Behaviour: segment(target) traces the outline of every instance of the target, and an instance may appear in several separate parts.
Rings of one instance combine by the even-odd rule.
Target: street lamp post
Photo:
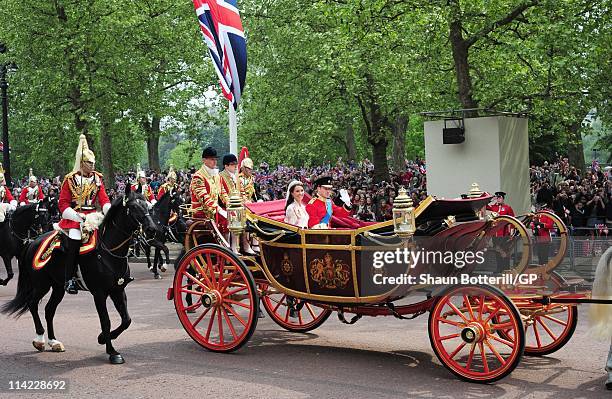
[[[10,153],[8,129],[8,95],[7,91],[8,87],[6,76],[10,65],[7,63],[2,63],[0,66],[0,93],[2,105],[2,131],[3,153],[3,166],[5,170],[5,177],[7,186],[10,187],[12,182],[10,164]],[[0,54],[7,52],[4,44],[0,43]]]

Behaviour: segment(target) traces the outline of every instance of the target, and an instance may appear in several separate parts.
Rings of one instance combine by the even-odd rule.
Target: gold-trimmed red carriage
[[[428,330],[432,347],[440,362],[457,377],[474,382],[493,382],[509,374],[518,364],[523,354],[541,355],[553,352],[567,343],[575,329],[577,317],[576,303],[589,300],[587,292],[559,292],[569,283],[554,271],[565,255],[568,244],[567,230],[561,220],[553,214],[539,213],[518,217],[487,215],[485,208],[492,198],[488,193],[478,193],[467,198],[448,200],[430,196],[415,209],[400,198],[396,203],[392,220],[378,223],[363,223],[350,218],[335,221],[342,228],[313,230],[299,228],[283,222],[284,200],[235,206],[228,210],[229,228],[236,233],[248,232],[258,242],[259,252],[255,255],[236,255],[214,221],[193,219],[185,238],[185,252],[178,262],[173,285],[168,291],[168,299],[173,300],[180,322],[194,341],[213,352],[230,352],[242,347],[255,331],[261,304],[277,324],[289,331],[304,332],[320,327],[334,311],[342,322],[352,324],[363,316],[393,316],[400,319],[408,319],[429,312]],[[517,283],[495,286],[484,284],[432,285],[419,283],[372,286],[370,273],[375,273],[370,264],[374,251],[413,245],[415,237],[428,237],[430,245],[440,248],[484,250],[490,246],[492,237],[501,235],[509,237],[498,251],[514,252],[503,273],[511,277],[527,272],[537,275],[537,282],[526,287]],[[545,265],[531,266],[533,236],[529,227],[542,216],[554,219],[557,250]],[[422,262],[406,270],[406,276],[415,276],[432,271],[432,265]],[[456,266],[435,269],[438,276],[453,276],[459,272]]]

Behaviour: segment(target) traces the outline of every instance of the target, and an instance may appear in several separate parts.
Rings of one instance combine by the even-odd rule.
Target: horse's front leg
[[[162,270],[164,273],[167,269],[167,265],[171,264],[170,263],[169,255],[169,251],[168,247],[164,244],[162,244],[165,257],[165,262],[163,266],[162,265]]]
[[[145,245],[143,245],[143,250],[144,250],[147,261],[148,269],[156,273],[156,267],[154,271],[154,269],[155,265],[152,265],[150,255],[151,257],[151,247],[148,243]]]
[[[103,343],[106,345],[106,352],[109,356],[109,360],[111,364],[120,364],[124,363],[123,357],[112,347],[110,328],[111,324],[106,304],[107,295],[94,294],[94,302],[99,316],[102,332]]]
[[[115,307],[121,318],[121,324],[115,329],[110,333],[111,340],[116,339],[123,331],[127,330],[131,323],[131,319],[127,307],[127,296],[124,289],[119,291],[115,291],[110,294],[111,299]],[[102,335],[99,336],[99,342],[102,337]]]
[[[7,279],[5,280],[0,279],[0,285],[5,286],[7,285],[9,281],[13,278],[14,274],[12,267],[11,261],[11,257],[8,255],[3,255],[2,258],[3,261],[7,272]]]

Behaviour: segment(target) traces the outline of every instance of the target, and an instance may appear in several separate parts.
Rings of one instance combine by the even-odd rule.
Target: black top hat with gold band
[[[506,193],[502,191],[499,191],[494,193],[496,197],[497,196],[500,196],[505,198],[506,194]]]
[[[202,158],[218,158],[217,152],[213,147],[209,146],[204,149],[202,154]]]

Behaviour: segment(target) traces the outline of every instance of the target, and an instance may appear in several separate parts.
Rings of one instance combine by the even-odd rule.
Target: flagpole
[[[229,141],[230,153],[237,154],[237,127],[236,112],[231,101],[229,101]]]

